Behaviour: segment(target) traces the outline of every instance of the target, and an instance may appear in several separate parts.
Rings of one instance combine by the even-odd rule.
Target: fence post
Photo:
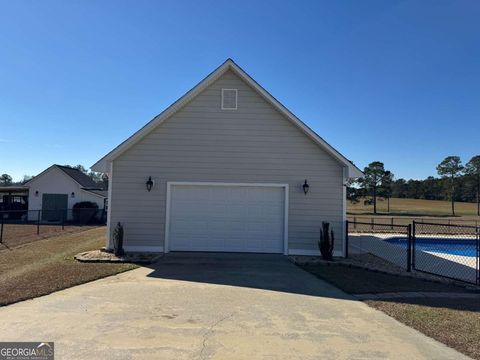
[[[411,269],[414,269],[415,271],[415,260],[416,252],[415,248],[416,244],[416,222],[417,221],[413,220],[412,225],[412,229],[411,240],[412,246],[411,251],[412,249],[411,260]]]
[[[393,216],[391,219],[391,230],[393,230],[394,220]]]
[[[480,285],[480,239],[479,228],[477,225],[476,230],[476,245],[477,251],[476,258],[477,276],[476,283],[479,287]]]
[[[371,218],[371,229],[374,230],[374,218]]]
[[[411,272],[412,258],[412,225],[410,224],[408,224],[407,228],[408,234],[408,238],[407,257],[407,272]]]
[[[349,244],[349,222],[350,221],[346,220],[345,225],[345,258],[348,258]]]
[[[356,229],[356,225],[357,219],[356,221],[356,216],[354,216],[353,225],[354,223],[354,229]]]
[[[40,218],[41,210],[38,210],[37,213],[37,235],[39,235],[40,225]]]

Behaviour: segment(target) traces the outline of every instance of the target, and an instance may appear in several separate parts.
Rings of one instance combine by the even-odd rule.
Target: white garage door
[[[169,251],[213,251],[246,252],[283,253],[284,241],[285,187],[276,186],[208,185],[190,185],[170,184],[170,204],[168,233]]]

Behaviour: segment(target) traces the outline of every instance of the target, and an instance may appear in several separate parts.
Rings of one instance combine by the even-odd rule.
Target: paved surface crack
[[[206,349],[208,340],[214,332],[215,327],[216,327],[221,323],[232,317],[233,317],[234,313],[230,313],[232,314],[225,315],[210,326],[203,336],[203,340],[202,347],[200,354],[200,357],[202,360],[206,358],[204,353]]]

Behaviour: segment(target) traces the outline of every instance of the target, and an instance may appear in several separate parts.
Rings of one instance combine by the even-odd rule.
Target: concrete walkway
[[[169,254],[151,268],[143,268],[62,291],[43,297],[0,308],[0,340],[5,341],[55,341],[56,359],[355,359],[467,359],[463,355],[403,325],[298,268],[282,256],[264,255],[203,254]]]

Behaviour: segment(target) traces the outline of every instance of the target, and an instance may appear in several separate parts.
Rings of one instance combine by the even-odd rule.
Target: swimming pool
[[[457,238],[453,239],[443,238],[426,238],[422,237],[420,238],[416,238],[415,243],[415,250],[418,251],[433,252],[452,255],[472,257],[477,257],[477,240],[473,239]],[[406,238],[395,237],[395,238],[386,239],[385,241],[394,245],[407,249],[408,242]]]

